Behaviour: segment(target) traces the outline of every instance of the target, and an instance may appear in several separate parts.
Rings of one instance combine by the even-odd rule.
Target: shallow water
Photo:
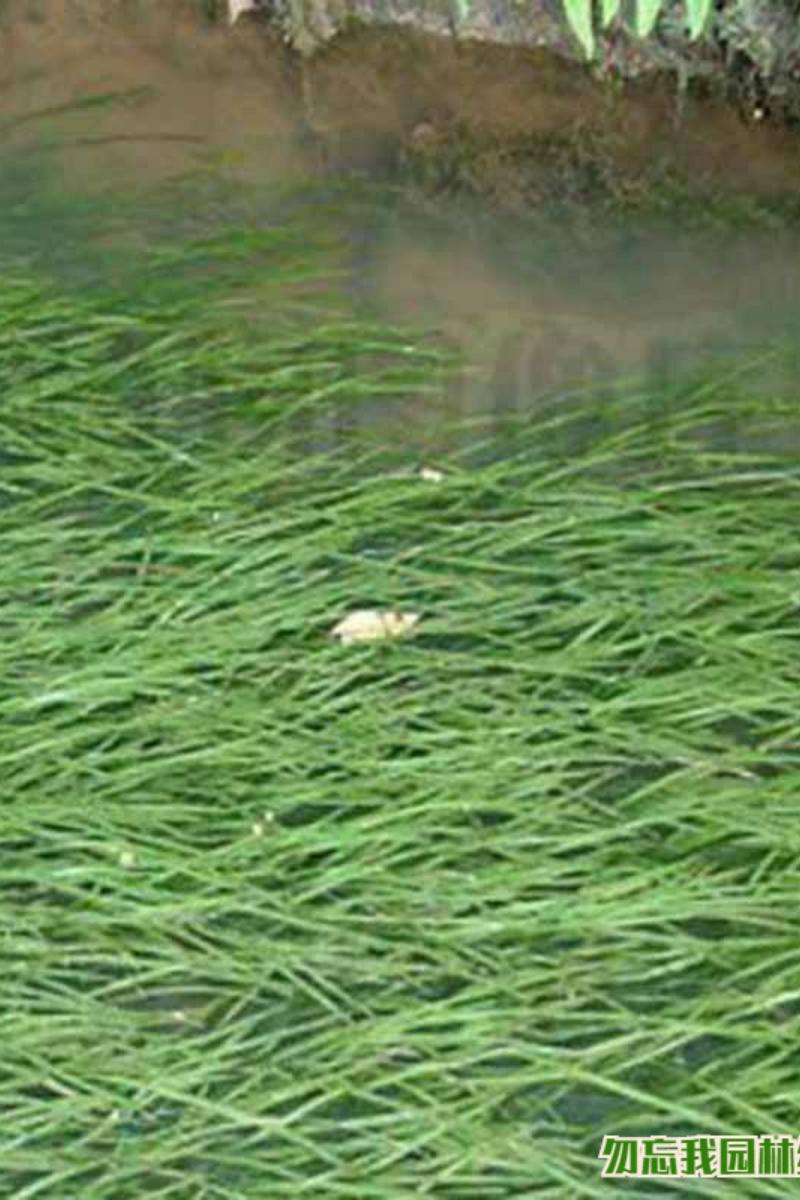
[[[710,365],[716,377],[738,371],[742,355],[754,357],[745,385],[755,395],[754,416],[746,425],[710,419],[697,426],[696,437],[718,445],[796,454],[800,448],[800,422],[790,422],[783,407],[772,413],[771,396],[795,394],[800,368],[787,350],[779,348],[771,358],[763,358],[766,346],[795,341],[800,305],[796,296],[800,246],[786,234],[730,235],[629,227],[623,232],[611,225],[604,232],[595,224],[591,230],[568,226],[554,217],[502,216],[477,203],[427,203],[424,198],[398,193],[379,146],[375,150],[373,174],[369,154],[340,172],[321,162],[293,102],[291,79],[287,83],[280,60],[267,59],[253,39],[254,28],[245,24],[231,36],[226,30],[210,30],[165,20],[149,28],[121,31],[102,25],[51,30],[45,22],[8,31],[2,65],[1,111],[7,128],[0,158],[0,201],[5,219],[0,223],[0,259],[24,263],[55,278],[59,286],[79,294],[86,288],[113,286],[120,297],[150,284],[141,269],[144,254],[155,246],[170,250],[198,236],[234,228],[251,234],[291,219],[299,220],[321,244],[312,252],[322,273],[340,274],[340,292],[307,289],[307,301],[346,314],[355,311],[408,325],[423,334],[434,331],[442,345],[454,347],[466,357],[467,369],[438,395],[377,401],[364,414],[343,413],[318,418],[304,434],[307,449],[335,445],[350,437],[361,420],[365,426],[357,432],[391,446],[400,460],[416,457],[424,462],[484,437],[486,457],[495,457],[507,448],[519,450],[517,428],[537,405],[553,395],[572,396],[572,402],[585,409],[585,420],[565,432],[564,441],[553,449],[569,454],[585,442],[609,432],[609,398],[622,389],[621,381],[638,379],[658,394],[658,405],[668,404],[670,390],[685,373]],[[94,798],[107,786],[112,815],[115,803],[130,805],[137,837],[144,820],[144,843],[152,836],[153,847],[175,828],[179,857],[173,871],[167,856],[162,868],[155,854],[156,869],[164,869],[163,892],[152,892],[145,876],[142,890],[125,891],[123,914],[133,907],[145,912],[157,896],[159,909],[182,919],[171,881],[196,889],[219,905],[224,920],[238,911],[246,933],[253,914],[229,892],[205,893],[198,877],[183,875],[184,851],[190,845],[197,845],[198,861],[210,844],[215,850],[232,828],[237,839],[248,828],[247,806],[275,786],[261,783],[276,777],[267,727],[259,723],[256,735],[264,757],[264,773],[248,775],[248,760],[232,769],[230,757],[219,763],[226,783],[212,796],[217,781],[213,769],[207,781],[192,774],[183,777],[178,766],[175,788],[188,788],[186,799],[194,806],[197,791],[210,797],[206,814],[197,800],[202,837],[189,817],[184,825],[165,826],[161,818],[149,827],[156,804],[125,783],[128,766],[124,754],[116,757],[116,732],[98,750],[93,746],[87,755],[87,778]],[[244,1023],[251,1019],[250,1001],[241,995],[242,980],[247,978],[247,955],[240,970],[216,964],[211,954],[211,980],[221,970],[224,984],[215,987],[200,975],[182,990],[180,982],[192,979],[192,959],[179,959],[174,984],[168,972],[162,988],[157,972],[148,974],[154,958],[148,959],[147,970],[123,963],[119,974],[101,982],[117,984],[128,970],[136,996],[122,1016],[133,1024],[149,1013],[154,1033],[189,1040],[199,1031],[203,1037],[200,1056],[209,1046],[204,1021],[227,1023],[231,1011]],[[204,718],[213,721],[213,737],[230,728],[232,742],[241,736],[241,729],[227,724],[226,710],[230,700],[229,680],[235,678],[237,656],[245,668],[238,672],[244,694],[264,668],[261,652],[249,659],[249,644],[224,646],[225,669],[215,661],[204,664],[205,648],[198,640],[207,636],[204,625],[186,635],[199,649],[177,647],[178,670],[189,676],[186,690],[193,700],[199,677],[208,673],[208,690],[202,694],[203,704],[186,720],[192,727],[191,738],[202,732]],[[108,603],[105,592],[95,593],[91,577],[87,583],[77,552],[53,570],[34,556],[19,587],[29,589],[29,575],[45,584],[36,595],[27,597],[26,631],[41,611],[68,604],[72,588],[75,590],[75,605],[68,618],[90,630],[98,607]],[[631,1121],[623,1098],[579,1085],[543,1089],[536,1095],[519,1098],[519,1112],[535,1113],[538,1121],[546,1103],[554,1115],[552,1127],[612,1128],[617,1117],[621,1122]],[[155,1161],[166,1161],[173,1131],[192,1105],[163,1101],[157,1087],[150,1096],[137,1087],[136,1093],[114,1100],[114,1120],[121,1110],[119,1141],[137,1148],[151,1138],[162,1138],[162,1148],[154,1144]],[[240,260],[224,319],[242,327],[251,337],[273,325],[275,299],[269,264],[259,256],[256,240]],[[260,1037],[265,1038],[264,1022],[283,1023],[283,1048],[292,1039],[305,1039],[313,1010],[300,986],[258,987],[251,1014],[261,1020]],[[180,570],[183,555],[190,559],[198,527],[206,520],[206,507],[195,518],[187,515],[186,534],[176,525],[168,534],[148,532],[149,516],[123,512],[126,535],[138,546],[147,544],[147,560],[138,581],[147,579],[151,542],[164,540],[165,567]],[[208,1160],[199,1156],[181,1159],[191,1182],[202,1172],[229,1193],[241,1171],[246,1192],[250,1162],[239,1164],[240,1130],[235,1130],[238,1143],[226,1158],[218,1156],[221,1142],[213,1143]],[[349,552],[354,588],[380,586],[381,554],[389,555],[368,528]],[[168,270],[160,277],[160,286],[172,286],[178,299],[181,288],[203,289],[218,269],[212,251],[197,252],[194,270],[172,278]],[[167,737],[184,738],[184,682],[180,674],[162,685],[166,696],[175,688],[175,709],[167,704],[152,717],[155,729],[166,723]],[[530,742],[518,741],[517,728],[525,709],[515,705],[511,692],[509,725],[499,725],[504,740],[499,743],[501,755],[508,745],[526,772],[525,756],[539,753],[538,727]],[[327,770],[330,747],[324,738],[300,739],[299,773]],[[270,614],[259,586],[231,595],[238,605],[236,623],[246,629],[248,620],[264,620],[263,608]],[[623,971],[625,995],[615,982],[613,958],[608,959],[610,1001],[619,1006],[620,997],[633,1007],[638,995]],[[530,844],[544,862],[555,837],[547,828],[548,817],[545,806],[541,829],[532,826]],[[40,699],[43,693],[61,704],[65,693],[51,692],[52,665],[35,659],[33,667],[42,680],[36,683]],[[45,806],[53,786],[66,785],[74,779],[72,768],[60,760],[52,780],[38,779]],[[541,946],[536,951],[565,952],[565,941],[545,913]],[[164,626],[166,609],[157,621],[143,594],[130,588],[132,603],[142,604],[142,627],[153,620],[155,644]],[[120,937],[120,928],[159,938],[159,925],[119,925],[119,918],[111,914],[110,936]],[[586,709],[577,685],[563,674],[565,701],[576,715]],[[346,726],[340,768],[346,781],[351,752],[359,780],[361,742],[350,750]],[[159,767],[156,795],[173,802],[170,761]],[[570,988],[570,975],[579,978],[583,966],[577,941],[572,962],[567,957],[564,975],[556,983]],[[764,643],[764,677],[769,680],[776,673],[769,656],[769,644],[760,622],[752,630],[757,644]],[[651,842],[641,841],[655,864],[665,839],[654,817]],[[443,567],[431,566],[431,588],[440,582],[434,576],[449,569],[447,543],[431,555],[431,564],[441,560]],[[762,622],[772,619],[773,608],[788,603],[779,588],[766,594]],[[75,933],[74,945],[81,945],[107,891],[97,890],[90,913],[90,924]],[[575,559],[590,588],[594,567],[590,546]],[[675,1075],[685,1069],[683,1059],[672,1061],[657,1046],[659,1066]],[[170,960],[167,938],[175,936],[175,926],[166,924],[163,944],[154,945],[166,968]],[[228,559],[208,555],[210,582],[222,574]],[[311,821],[311,814],[287,807],[286,827]],[[269,888],[287,888],[290,869],[305,870],[301,854],[298,868],[287,868],[286,875],[269,876]],[[459,587],[446,581],[440,590],[446,608],[448,595],[455,599],[456,621],[461,601],[455,596]],[[612,781],[618,792],[636,799],[637,789],[620,777]],[[99,676],[107,671],[102,623],[93,643],[105,657],[99,666]],[[731,819],[732,842],[754,838],[753,831],[737,827]],[[374,879],[373,852],[380,864],[382,851],[370,851],[367,874],[363,877],[369,889]],[[225,1056],[212,1053],[208,1063],[209,1076],[218,1075]],[[591,895],[585,909],[590,929],[600,928]],[[652,574],[653,622],[658,618],[658,571]],[[574,1063],[575,1023],[562,1033]],[[570,995],[561,1006],[568,1018],[582,1019]],[[111,517],[102,513],[74,513],[75,518],[91,523],[93,517],[111,524]],[[238,1081],[224,1080],[221,1090],[236,1098],[241,1095]],[[80,499],[81,508],[108,505],[107,497]],[[131,669],[155,676],[155,668],[145,651],[143,664]],[[720,833],[716,821],[707,827],[712,854]],[[613,873],[625,856],[598,857]],[[600,899],[612,914],[621,910],[612,893]],[[591,756],[595,753],[591,738],[576,741],[581,752]],[[345,1105],[329,1111],[338,1121],[354,1114]],[[767,839],[761,844],[770,864],[779,854]],[[476,814],[474,835],[484,840],[490,835]],[[669,1004],[674,1004],[678,985],[663,984]],[[395,967],[386,976],[387,995],[396,989]],[[305,589],[312,586],[300,564],[296,582]],[[589,978],[598,973],[587,950],[584,962]],[[646,929],[653,928],[657,909],[645,910]],[[448,879],[442,896],[442,912],[448,908],[451,885]],[[424,536],[415,524],[402,527],[415,540]],[[252,1075],[246,1039],[242,1072]],[[619,602],[623,618],[627,619],[624,599],[610,591],[611,602]],[[520,1069],[511,1058],[498,1064],[508,1072]],[[183,434],[189,443],[194,429],[189,414]],[[211,644],[210,657],[222,656],[222,642]],[[320,757],[300,758],[313,742]],[[779,729],[791,729],[788,715],[779,714]],[[332,978],[339,979],[335,951],[330,961]],[[434,838],[441,836],[434,820],[425,828]],[[269,515],[265,515],[260,538],[269,536]],[[509,911],[512,925],[520,909],[515,899]],[[556,607],[571,600],[565,595],[547,601]],[[713,589],[710,598],[698,590],[699,603],[714,603]],[[109,1033],[99,1026],[98,1043],[102,1048]],[[735,982],[747,975],[729,970],[727,980]],[[80,822],[86,821],[85,797],[80,798]],[[413,902],[400,911],[416,920]],[[548,584],[536,578],[531,586],[547,592]],[[268,921],[259,926],[252,941],[264,936]],[[747,929],[734,946],[747,949]],[[724,703],[713,695],[708,702],[711,711]],[[472,716],[467,719],[464,738],[472,737]],[[643,983],[665,978],[654,969]],[[463,687],[463,674],[453,673],[454,686]],[[269,498],[259,499],[262,512],[269,514]],[[767,568],[745,564],[758,582],[758,571]],[[554,885],[556,901],[563,903],[565,892]],[[253,873],[254,886],[262,887],[264,875]],[[374,838],[376,827],[364,830],[364,841]],[[236,445],[231,446],[231,473],[236,465]],[[436,951],[440,953],[443,935],[436,929]],[[125,581],[132,564],[119,563]],[[30,778],[23,779],[26,800],[31,792]],[[561,682],[551,690],[561,704]],[[494,1029],[487,1026],[486,1044],[492,1044]],[[208,697],[208,718],[198,716]],[[701,1034],[692,1047],[706,1050]],[[33,639],[36,653],[43,653],[43,642]],[[467,634],[467,653],[472,656],[472,634]],[[741,645],[735,644],[737,659],[745,660]],[[536,764],[528,772],[538,787]],[[698,634],[698,656],[707,650]],[[57,998],[64,990],[63,974],[59,977]],[[659,640],[645,641],[656,654]],[[580,494],[574,495],[576,510],[584,503]],[[446,789],[449,786],[445,777],[433,783]],[[237,542],[246,558],[248,541]],[[190,666],[182,666],[181,654],[189,655]],[[276,942],[285,954],[289,939]],[[562,1030],[549,1035],[557,1046]],[[269,1159],[256,1149],[256,1163]],[[434,890],[439,851],[434,854]],[[697,1065],[688,1061],[686,1080]],[[65,642],[64,661],[69,664],[69,644]],[[701,901],[686,899],[687,911]],[[366,569],[358,571],[358,549]],[[471,533],[465,527],[465,545],[470,546]],[[541,649],[532,639],[531,657]],[[213,511],[211,522],[228,514]],[[480,497],[469,499],[477,513]],[[507,549],[513,565],[513,537]],[[265,690],[265,703],[272,704],[272,693]],[[200,607],[209,603],[202,593],[198,597]],[[78,888],[93,877],[82,874]],[[124,851],[118,866],[127,871]],[[120,544],[120,556],[124,561],[128,549]],[[63,854],[75,853],[67,840]],[[770,739],[779,742],[782,735],[769,732]],[[493,884],[502,897],[506,885]],[[79,764],[84,750],[78,749],[74,757]],[[430,917],[423,916],[422,938]],[[120,644],[117,630],[113,632],[113,645]],[[250,978],[260,978],[261,963]],[[143,772],[144,791],[148,785],[147,769]],[[118,1069],[123,1082],[126,1060]],[[667,1007],[667,1021],[673,1011],[689,1011]],[[48,858],[46,867],[50,872],[55,858]],[[490,761],[477,744],[477,755]],[[453,908],[453,921],[464,920]],[[664,1046],[675,1031],[664,1033]],[[111,771],[123,777],[114,784]],[[37,956],[36,967],[41,971],[43,959]],[[531,539],[532,554],[536,552],[537,540]],[[53,576],[58,589],[67,589],[53,594]],[[45,1103],[45,1088],[36,1100]],[[227,995],[236,996],[228,1010]],[[608,798],[599,797],[610,813]],[[693,989],[706,982],[689,981]],[[475,1086],[486,1088],[485,1076]],[[632,757],[640,751],[624,747]],[[497,904],[490,890],[488,904]],[[545,711],[542,718],[546,723],[552,714]],[[424,571],[416,582],[425,585]],[[692,829],[686,818],[686,838]],[[358,993],[359,1005],[363,1003],[364,991]],[[656,424],[659,412],[649,413]],[[631,611],[640,602],[635,594]],[[357,805],[360,785],[354,786]],[[122,828],[129,817],[119,816]],[[696,870],[707,871],[703,860]],[[106,778],[97,764],[102,759]],[[158,675],[159,703],[162,675]],[[150,730],[148,714],[143,730]],[[722,792],[723,802],[729,799],[729,792]],[[651,836],[645,820],[641,828]],[[527,799],[528,787],[519,790]],[[435,981],[438,968],[429,972]],[[80,845],[88,844],[82,832]]]
[[[454,420],[505,422],[554,394],[578,395],[588,405],[626,380],[663,390],[683,374],[708,366],[721,374],[773,347],[774,355],[748,374],[748,387],[767,395],[794,389],[798,371],[791,352],[800,324],[800,239],[784,230],[737,232],[576,222],[557,213],[500,214],[485,203],[430,198],[398,188],[391,146],[402,118],[375,94],[361,138],[353,116],[339,157],[322,154],[299,99],[296,68],[245,20],[233,31],[177,16],[121,25],[94,18],[87,3],[83,19],[34,20],[24,4],[16,21],[7,15],[0,97],[2,145],[0,255],[54,273],[66,286],[132,285],[143,251],[232,227],[257,231],[295,217],[328,246],[318,253],[320,270],[338,273],[342,307],[436,336],[465,359],[467,370],[437,399],[371,406],[369,419],[420,452],[445,452],[449,434],[431,437],[432,427],[450,429]],[[273,320],[260,263],[253,261],[251,284],[238,288],[228,315],[257,329]],[[798,427],[742,435],[752,446],[798,450]]]

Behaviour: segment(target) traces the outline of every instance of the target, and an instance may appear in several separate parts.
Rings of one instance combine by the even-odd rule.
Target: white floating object
[[[415,626],[421,617],[416,613],[403,613],[395,611],[355,610],[336,625],[331,631],[331,635],[345,645],[361,641],[370,641],[399,636],[407,632]]]
[[[422,480],[436,483],[441,482],[444,478],[444,472],[437,468],[428,466],[422,466],[419,471],[419,475]]]
[[[250,11],[255,11],[259,6],[257,0],[227,0],[228,6],[228,14],[229,24],[233,25],[241,14]]]

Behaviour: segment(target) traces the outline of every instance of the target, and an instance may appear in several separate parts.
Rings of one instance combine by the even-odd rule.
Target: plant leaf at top
[[[592,5],[591,0],[564,0],[565,11],[570,27],[582,46],[588,60],[593,57],[595,44],[592,17]]]
[[[662,6],[662,0],[637,0],[636,31],[638,37],[643,39],[649,36],[655,26],[659,11]]]
[[[601,14],[601,21],[603,29],[607,28],[618,14],[621,4],[621,0],[601,0],[601,4],[600,8]]]
[[[712,0],[686,0],[686,5],[688,20],[689,36],[692,41],[698,37],[706,23],[711,6]]]

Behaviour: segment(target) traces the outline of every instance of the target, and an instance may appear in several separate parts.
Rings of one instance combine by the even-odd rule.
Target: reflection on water
[[[391,315],[431,322],[442,328],[478,369],[477,405],[486,390],[501,409],[517,408],[552,390],[584,388],[626,376],[642,376],[661,384],[677,371],[757,351],[772,340],[789,338],[800,323],[800,242],[790,237],[746,235],[713,238],[627,228],[581,238],[568,228],[482,220],[470,234],[444,224],[440,214],[435,231],[399,217],[376,243],[372,259],[362,267],[372,293]]]
[[[378,436],[404,439],[421,455],[444,451],[453,421],[490,418],[502,424],[555,392],[599,400],[622,379],[639,381],[663,393],[679,373],[709,365],[723,373],[773,343],[792,343],[800,323],[800,241],[789,234],[697,234],[632,227],[580,229],[541,214],[502,219],[475,205],[440,203],[428,210],[367,177],[346,187],[328,174],[320,178],[318,159],[309,152],[291,70],[243,27],[231,32],[162,16],[158,23],[117,28],[106,22],[40,27],[28,21],[6,29],[6,55],[0,78],[2,257],[29,260],[73,285],[133,281],[144,250],[236,225],[256,232],[297,214],[334,249],[321,262],[326,269],[345,268],[341,308],[429,332],[464,357],[466,368],[438,398],[392,399],[363,413],[321,416],[314,441],[325,445],[353,435],[366,420]],[[250,281],[243,261],[228,319],[241,318],[255,334],[274,320],[266,267],[253,258]],[[765,396],[797,386],[796,365],[780,353],[748,376],[748,387]],[[762,433],[761,445],[800,446],[798,429]],[[203,286],[201,263],[192,286]]]

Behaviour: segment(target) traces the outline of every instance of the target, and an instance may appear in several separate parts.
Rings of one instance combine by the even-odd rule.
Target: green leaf
[[[711,6],[712,0],[686,0],[686,5],[690,39],[695,40],[701,32],[706,22]]]
[[[662,6],[662,0],[638,0],[636,19],[636,32],[639,38],[643,39],[649,36],[655,25],[659,11]]]
[[[601,20],[603,29],[607,28],[618,14],[621,4],[621,0],[601,0]]]
[[[582,46],[589,60],[593,57],[595,45],[592,16],[592,0],[564,0],[565,11],[570,27]]]

